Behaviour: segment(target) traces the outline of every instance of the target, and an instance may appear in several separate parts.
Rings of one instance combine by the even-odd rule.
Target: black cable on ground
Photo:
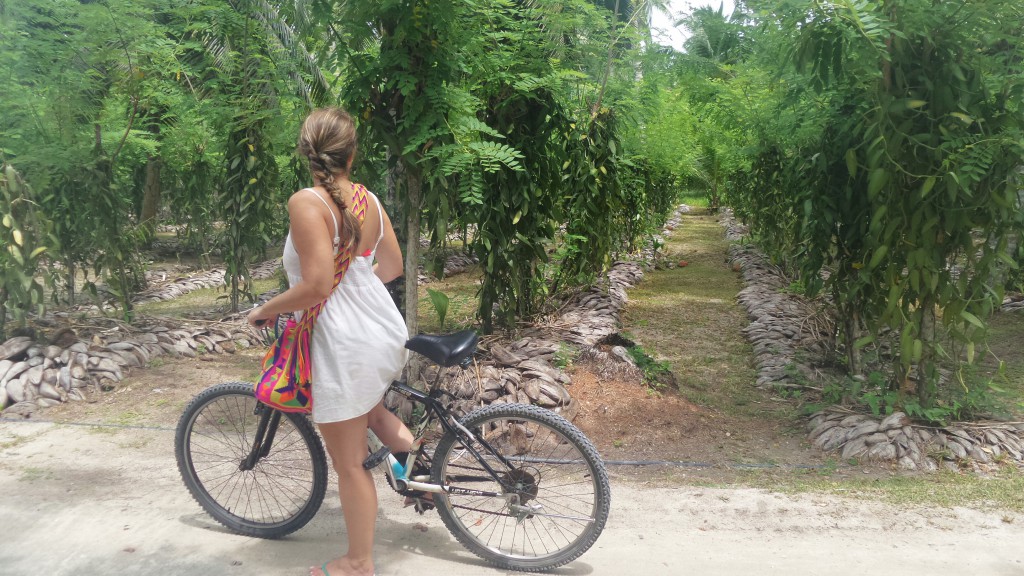
[[[824,465],[785,465],[766,463],[741,463],[717,465],[712,463],[689,461],[651,460],[603,460],[605,466],[658,466],[703,469],[709,469],[719,467],[738,469],[806,469],[810,470],[824,468]],[[107,428],[147,430],[174,432],[174,428],[155,426],[78,422],[62,422],[34,419],[22,419],[0,418],[0,423],[8,423],[46,424],[87,427],[103,427]]]
[[[647,460],[638,460],[634,461],[622,460],[604,460],[604,465],[621,466],[664,466],[705,469],[718,467],[742,469],[820,469],[825,467],[821,465],[790,464],[790,465],[766,463],[730,463],[717,465],[712,463],[689,461]]]
[[[23,423],[30,424],[34,423],[43,424],[51,424],[61,426],[100,427],[126,429],[135,429],[165,431],[174,432],[176,428],[172,428],[157,426],[133,425],[122,424],[100,423],[76,422],[62,422],[34,419],[20,419],[4,418],[0,417],[0,423]]]

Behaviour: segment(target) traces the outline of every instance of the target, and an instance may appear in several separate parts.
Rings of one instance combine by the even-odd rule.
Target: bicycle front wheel
[[[178,423],[175,438],[175,450],[178,467],[185,484],[196,501],[216,520],[231,530],[244,535],[266,538],[279,538],[297,530],[310,521],[319,508],[326,492],[327,466],[323,446],[311,423],[301,414],[281,414],[277,429],[266,432],[273,442],[251,467],[244,463],[251,453],[261,416],[272,409],[256,401],[251,383],[231,382],[213,386],[203,391],[189,403]]]
[[[438,443],[433,459],[432,482],[446,486],[446,493],[434,495],[435,505],[443,522],[456,539],[476,555],[503,568],[524,571],[544,571],[563,565],[577,558],[592,546],[604,528],[610,508],[610,488],[604,466],[591,442],[573,425],[557,414],[535,406],[512,404],[500,404],[476,410],[466,415],[460,422],[476,436],[472,442],[464,441],[449,433]],[[491,469],[494,475],[471,453],[470,448],[476,451]]]

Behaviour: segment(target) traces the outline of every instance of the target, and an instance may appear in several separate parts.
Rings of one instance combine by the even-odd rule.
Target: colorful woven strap
[[[312,382],[310,345],[316,320],[326,301],[326,300],[304,311],[296,329],[296,339],[295,360],[296,378],[299,384],[307,384]],[[339,251],[335,259],[335,273],[332,291],[336,288],[349,268],[356,246],[352,245]],[[368,203],[368,190],[361,184],[354,184],[354,201],[351,210],[361,225],[364,220]]]

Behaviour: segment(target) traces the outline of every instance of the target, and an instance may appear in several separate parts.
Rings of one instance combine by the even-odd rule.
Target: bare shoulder
[[[287,208],[293,231],[295,228],[294,223],[307,224],[312,224],[322,219],[321,208],[315,194],[306,189],[303,189],[292,194],[288,201]]]
[[[309,188],[299,190],[293,193],[289,198],[287,206],[290,213],[294,214],[296,211],[301,212],[308,212],[304,209],[309,207],[316,208],[316,203],[315,192],[311,192]]]

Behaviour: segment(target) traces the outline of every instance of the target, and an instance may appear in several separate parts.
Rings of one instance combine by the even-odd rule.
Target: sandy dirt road
[[[167,428],[143,429],[62,425],[27,421],[0,423],[0,574],[52,576],[126,574],[202,576],[213,575],[303,575],[307,565],[321,562],[340,552],[344,534],[337,495],[329,493],[322,510],[310,524],[284,541],[266,541],[233,535],[212,521],[193,501],[180,481],[173,457],[173,431]],[[613,469],[612,513],[607,528],[591,551],[554,574],[639,575],[805,575],[1024,575],[1024,516],[959,508],[901,511],[887,505],[823,495],[785,495],[750,489],[716,489],[644,483]],[[462,549],[432,513],[422,517],[400,506],[399,498],[381,484],[381,507],[378,523],[377,566],[380,576],[469,575],[502,574]]]

